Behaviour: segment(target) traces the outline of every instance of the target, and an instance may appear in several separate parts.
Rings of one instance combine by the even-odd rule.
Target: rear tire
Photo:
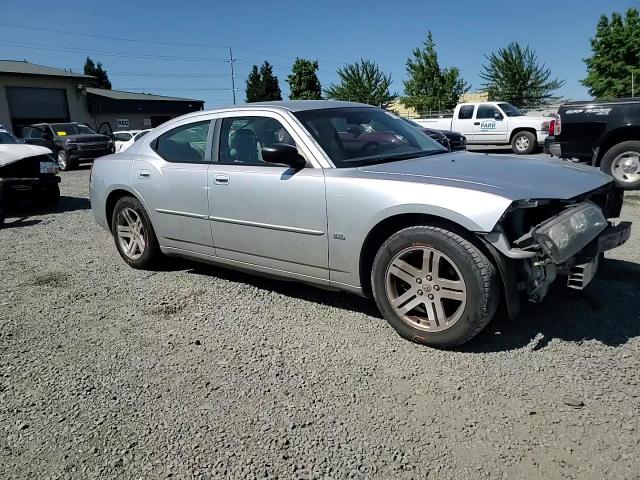
[[[392,235],[380,248],[373,262],[371,281],[375,300],[383,316],[399,335],[413,342],[440,348],[456,347],[468,341],[480,332],[495,315],[501,292],[495,267],[475,245],[458,234],[442,228],[424,225],[406,228]]]
[[[112,214],[111,223],[111,229],[118,251],[125,262],[130,266],[137,269],[151,269],[156,263],[161,253],[157,239],[150,220],[143,206],[139,200],[133,197],[126,196],[121,198],[117,201]]]
[[[536,136],[530,132],[526,131],[516,132],[513,137],[511,142],[512,150],[517,154],[522,155],[527,154],[531,154],[535,150],[536,146]]]
[[[633,190],[640,189],[640,141],[625,141],[614,146],[604,153],[600,166],[602,171],[612,176],[618,186],[627,190]]]

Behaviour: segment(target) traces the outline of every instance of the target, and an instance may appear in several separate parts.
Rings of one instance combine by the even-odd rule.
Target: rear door
[[[496,106],[489,104],[480,104],[477,108],[474,121],[473,142],[483,144],[499,144],[507,142],[508,122],[506,117]]]
[[[461,105],[458,111],[453,120],[452,125],[452,130],[459,132],[470,140],[472,138],[474,126],[473,125],[474,121],[473,118],[476,105]]]
[[[214,119],[208,119],[192,119],[165,132],[150,141],[151,149],[145,149],[145,155],[140,155],[135,159],[132,174],[134,187],[145,200],[152,218],[161,246],[209,255],[214,255],[209,216],[207,172],[211,159],[211,140],[213,133]]]

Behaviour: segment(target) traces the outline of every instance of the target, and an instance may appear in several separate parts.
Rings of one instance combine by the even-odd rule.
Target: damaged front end
[[[484,236],[484,240],[493,248],[506,257],[515,285],[504,285],[514,294],[523,295],[531,302],[541,302],[547,294],[549,288],[559,275],[566,277],[568,287],[581,290],[588,285],[596,273],[601,252],[620,246],[629,239],[631,222],[622,222],[615,224],[610,220],[620,217],[624,192],[610,184],[601,188],[568,200],[535,199],[515,201],[504,214],[492,232]]]

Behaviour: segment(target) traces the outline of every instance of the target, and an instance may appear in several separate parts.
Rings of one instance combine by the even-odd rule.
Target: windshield
[[[9,132],[4,130],[0,130],[0,144],[17,144],[21,143],[14,135]]]
[[[372,107],[354,108],[345,108],[323,109],[297,112],[295,115],[327,154],[337,168],[355,167],[399,160],[446,152],[445,148],[424,134],[419,128],[384,110]]]
[[[97,133],[90,128],[88,126],[74,123],[60,123],[56,124],[52,124],[50,125],[54,132],[58,136],[63,136],[83,134],[93,134]]]
[[[508,103],[500,103],[498,105],[508,117],[513,117],[524,116],[524,114],[518,111],[518,109],[514,106]]]

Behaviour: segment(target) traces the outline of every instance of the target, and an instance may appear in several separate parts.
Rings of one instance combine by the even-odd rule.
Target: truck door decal
[[[480,125],[480,129],[483,131],[490,130],[495,130],[496,128],[496,124],[495,120],[484,120],[486,121],[482,121]]]

